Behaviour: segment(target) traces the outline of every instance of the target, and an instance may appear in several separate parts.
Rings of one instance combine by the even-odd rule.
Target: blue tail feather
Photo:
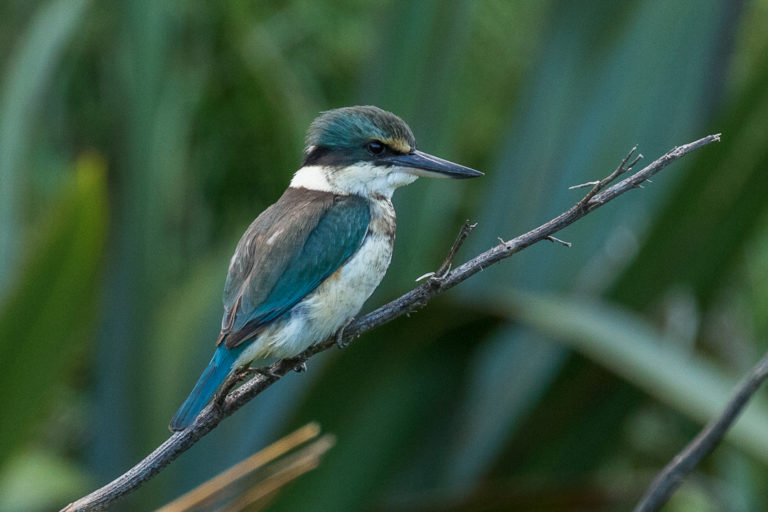
[[[228,350],[222,343],[218,348],[190,394],[174,416],[169,426],[170,430],[175,431],[183,430],[193,422],[200,412],[204,408],[214,395],[231,371],[236,360],[243,349]]]

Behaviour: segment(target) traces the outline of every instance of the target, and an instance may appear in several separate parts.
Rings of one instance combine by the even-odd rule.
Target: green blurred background
[[[278,197],[300,162],[304,130],[319,111],[352,104],[376,104],[405,118],[425,151],[486,171],[486,177],[468,182],[422,180],[395,195],[399,224],[394,260],[385,281],[366,306],[366,311],[414,287],[414,278],[437,268],[464,218],[479,222],[459,261],[538,225],[575,203],[584,192],[567,188],[608,174],[635,143],[650,161],[671,147],[719,131],[724,139],[672,165],[643,190],[633,191],[559,234],[574,246],[541,244],[479,274],[418,312],[367,334],[345,351],[333,350],[311,361],[306,374],[290,375],[222,424],[147,485],[118,505],[117,510],[146,510],[162,505],[307,421],[316,420],[338,440],[319,468],[282,490],[269,511],[363,511],[628,510],[653,476],[724,403],[733,386],[767,348],[768,264],[768,1],[685,0],[603,1],[408,0],[182,1],[4,0],[0,10],[0,510],[54,510],[122,473],[169,436],[166,425],[209,359],[219,327],[223,278],[236,241],[251,219]],[[722,445],[683,486],[668,506],[669,511],[768,511],[768,400],[760,394]]]

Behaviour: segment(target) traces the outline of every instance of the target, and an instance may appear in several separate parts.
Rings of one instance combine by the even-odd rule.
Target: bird
[[[311,124],[307,132],[302,164],[279,199],[260,214],[244,232],[230,261],[223,293],[224,312],[214,354],[188,397],[168,425],[171,431],[182,431],[190,426],[233,371],[257,360],[294,357],[312,345],[339,333],[357,314],[383,278],[391,259],[395,236],[396,218],[391,198],[396,189],[414,182],[419,177],[470,178],[481,176],[482,172],[419,151],[411,128],[395,114],[374,106],[350,106],[322,112]]]

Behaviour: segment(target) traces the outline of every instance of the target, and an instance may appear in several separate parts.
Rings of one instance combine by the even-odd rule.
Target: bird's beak
[[[484,173],[417,150],[414,150],[409,153],[384,157],[378,162],[388,165],[401,167],[404,171],[417,176],[463,179],[482,176]]]

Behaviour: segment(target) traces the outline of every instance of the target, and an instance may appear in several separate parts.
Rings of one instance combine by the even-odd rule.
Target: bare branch
[[[450,269],[452,259],[471,228],[463,228],[448,257],[436,275],[397,299],[357,319],[345,328],[339,340],[348,342],[368,331],[425,305],[435,296],[453,287],[486,268],[540,241],[555,239],[552,235],[627,191],[637,187],[673,161],[696,149],[721,139],[717,133],[671,150],[641,170],[606,189],[617,177],[631,169],[638,159],[628,164],[635,150],[630,152],[615,171],[595,185],[586,196],[575,205],[552,220],[526,233],[508,241],[503,241],[458,267]],[[103,509],[115,500],[132,491],[151,478],[215,427],[225,418],[314,355],[328,349],[337,343],[336,335],[311,347],[295,358],[280,360],[256,373],[249,372],[250,378],[237,388],[237,382],[247,374],[242,372],[227,382],[228,393],[209,404],[186,430],[174,433],[143,460],[127,472],[103,487],[62,509],[69,512]]]
[[[590,209],[594,209],[602,205],[628,190],[639,186],[673,161],[696,149],[715,141],[720,141],[721,134],[713,134],[685,145],[674,148],[658,159],[638,172],[592,197],[589,202]]]
[[[635,508],[633,512],[653,512],[658,510],[666,503],[685,477],[689,475],[697,464],[717,447],[723,439],[725,435],[756,391],[768,376],[768,352],[739,385],[736,392],[726,405],[720,416],[710,421],[686,447],[671,460],[655,478],[640,501]]]

